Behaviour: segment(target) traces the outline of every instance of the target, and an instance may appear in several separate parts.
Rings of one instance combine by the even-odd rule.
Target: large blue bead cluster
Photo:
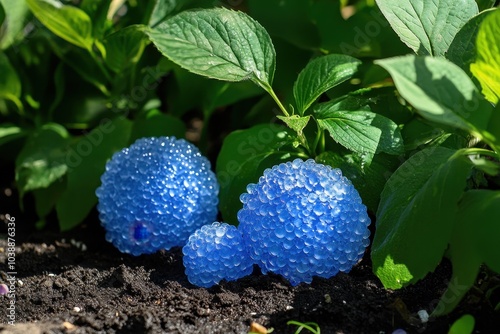
[[[213,222],[217,216],[218,195],[219,187],[215,175],[211,170],[210,162],[203,156],[195,146],[184,140],[171,137],[141,138],[130,146],[114,154],[111,160],[107,163],[105,172],[101,178],[102,185],[95,191],[99,201],[97,206],[101,222],[106,230],[106,239],[117,247],[122,252],[137,255],[156,252],[161,249],[169,249],[175,246],[184,246],[191,233],[203,225]]]
[[[223,279],[230,281],[235,280],[248,275],[252,273],[253,267],[253,263],[245,246],[241,232],[234,226],[223,223],[216,222],[210,225],[206,225],[195,231],[189,238],[187,243],[183,248],[185,272],[190,282],[195,285],[207,288],[219,283]]]
[[[240,196],[243,207],[238,213],[239,227],[254,262],[259,265],[264,273],[269,272],[280,274],[289,280],[293,286],[303,282],[310,283],[314,275],[326,278],[336,275],[339,271],[348,272],[360,259],[369,243],[369,229],[370,219],[358,193],[350,181],[342,175],[341,171],[315,162],[311,160],[303,161],[298,159],[291,162],[283,163],[265,171],[258,183],[248,185],[247,192]]]

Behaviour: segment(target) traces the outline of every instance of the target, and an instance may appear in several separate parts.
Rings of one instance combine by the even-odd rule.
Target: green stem
[[[281,110],[285,116],[289,117],[290,116],[288,112],[279,99],[276,95],[272,87],[269,87],[266,89],[267,91],[278,105]]]
[[[493,151],[485,149],[479,148],[467,148],[469,149],[465,149],[466,154],[473,155],[477,154],[478,155],[483,155],[487,156],[500,160],[500,158],[499,154]]]

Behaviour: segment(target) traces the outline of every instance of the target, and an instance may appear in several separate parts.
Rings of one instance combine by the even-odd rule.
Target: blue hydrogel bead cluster
[[[139,139],[129,147],[117,152],[106,165],[106,169],[101,178],[102,185],[95,191],[99,201],[97,206],[101,222],[106,230],[106,239],[113,244],[122,252],[136,255],[153,253],[161,249],[169,249],[175,246],[183,246],[190,235],[198,228],[215,220],[217,212],[219,186],[215,175],[211,170],[210,162],[199,151],[195,146],[184,140],[173,137],[153,137]]]
[[[297,159],[292,162],[283,163],[265,171],[258,183],[248,185],[247,190],[240,198],[244,207],[238,212],[239,228],[243,235],[252,260],[259,265],[263,273],[272,272],[280,274],[289,280],[293,286],[303,282],[310,283],[315,275],[326,278],[336,275],[339,271],[348,272],[360,259],[369,243],[369,229],[370,219],[358,193],[350,181],[344,177],[339,169],[316,163],[312,159],[305,161]]]
[[[189,238],[187,243],[182,250],[184,255],[183,260],[186,275],[191,283],[198,286],[207,288],[219,283],[223,279],[230,281],[239,279],[252,273],[253,267],[253,263],[245,246],[241,232],[234,226],[223,223],[215,222],[209,225],[206,225],[195,231]]]

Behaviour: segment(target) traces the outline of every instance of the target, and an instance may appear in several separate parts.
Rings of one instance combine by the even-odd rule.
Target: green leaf
[[[5,17],[5,11],[1,2],[0,3],[0,29],[4,21]]]
[[[13,67],[10,62],[7,56],[2,52],[0,52],[0,98],[8,99],[15,103],[19,110],[23,110],[22,102],[20,101],[21,93],[21,82],[18,75]]]
[[[64,179],[59,179],[59,180],[51,184],[46,188],[34,189],[33,193],[35,200],[35,209],[38,216],[43,219],[45,217],[52,211],[57,201],[66,188],[66,183]]]
[[[24,136],[28,133],[28,131],[18,126],[12,124],[4,123],[5,124],[0,124],[0,146],[5,144],[17,138]]]
[[[112,25],[112,22],[107,20],[108,12],[110,8],[111,1],[107,0],[106,1],[100,0],[81,0],[80,8],[88,14],[88,16],[92,18],[92,33],[93,37],[97,39],[101,39],[106,31],[107,27]]]
[[[26,23],[26,17],[29,12],[26,2],[24,1],[0,0],[0,4],[1,4],[3,8],[5,13],[5,18],[3,24],[4,25],[0,25],[0,49],[5,50],[15,42],[22,33],[24,27]]]
[[[444,59],[438,58],[409,55],[402,57],[398,57],[375,61],[375,63],[383,67],[390,73],[401,96],[416,108],[418,113],[428,120],[473,132],[477,135],[487,136],[486,131],[493,107],[483,98],[467,74],[454,64]]]
[[[120,73],[127,69],[138,62],[146,46],[149,42],[144,32],[144,26],[138,25],[133,25],[127,27],[107,36],[103,43],[106,49],[106,65],[116,73]]]
[[[493,10],[488,10],[483,12],[482,12],[474,17],[465,24],[456,35],[446,54],[446,58],[448,59],[460,67],[471,77],[470,66],[476,59],[477,50],[476,49],[476,40],[480,25],[487,16],[493,12]]]
[[[500,97],[500,9],[496,9],[489,15],[482,22],[477,35],[477,60],[471,65],[470,70],[479,81],[482,87],[482,92],[490,102],[497,104]]]
[[[468,314],[465,314],[453,323],[453,324],[448,332],[448,334],[472,334],[474,330],[475,324],[475,319],[472,315]]]
[[[92,51],[93,40],[92,35],[92,22],[89,16],[82,10],[76,7],[68,5],[64,5],[60,2],[56,0],[26,0],[29,7],[33,14],[51,31],[55,34],[68,42],[85,49]]]
[[[175,11],[177,7],[182,1],[176,0],[154,0],[155,2],[149,21],[148,25],[152,27],[156,26],[158,24],[162,21],[168,16]]]
[[[465,23],[479,12],[476,2],[471,0],[377,0],[375,1],[393,29],[399,36],[401,40],[418,54],[422,55],[443,56],[448,49],[456,34]]]
[[[309,121],[311,116],[310,115],[302,117],[301,117],[297,115],[287,116],[279,116],[278,114],[277,118],[283,121],[286,125],[292,129],[300,135],[301,135],[303,130],[307,125]]]
[[[219,199],[219,207],[225,222],[236,225],[238,224],[237,213],[243,206],[238,197],[247,190],[246,188],[249,183],[256,183],[265,169],[281,162],[289,161],[298,156],[298,153],[291,150],[288,146],[295,138],[293,133],[285,127],[274,124],[265,124],[255,126],[249,129],[234,131],[225,138],[219,155],[217,159],[216,168],[217,175],[220,186]]]
[[[66,155],[66,164],[69,166],[67,184],[67,188],[57,201],[56,206],[56,210],[61,230],[68,230],[78,225],[88,214],[92,208],[97,202],[95,191],[100,184],[100,177],[105,170],[105,164],[112,154],[126,146],[130,137],[132,126],[132,122],[124,118],[119,118],[112,121],[108,119],[99,126],[85,136],[81,137],[72,147]]]
[[[353,184],[363,200],[363,202],[371,212],[375,213],[379,204],[380,195],[388,178],[398,166],[399,161],[396,157],[392,157],[384,154],[379,154],[375,155],[371,164],[367,166],[361,158],[354,154],[348,154],[342,155],[336,152],[328,151],[321,154],[316,157],[316,162],[332,166],[332,167],[341,169],[344,176],[348,178]]]
[[[450,255],[453,267],[453,273],[451,282],[433,313],[435,316],[447,314],[456,306],[474,284],[479,272],[480,265],[484,263],[497,272],[500,272],[500,261],[498,257],[500,240],[500,229],[497,218],[500,213],[500,191],[484,190],[471,190],[466,192],[461,200],[458,212],[455,219],[457,221],[450,244]]]
[[[186,11],[174,16],[148,32],[152,41],[162,54],[193,73],[225,81],[241,81],[248,78],[266,90],[270,89],[275,69],[275,51],[270,37],[262,26],[244,13],[221,8],[192,11]]]
[[[397,289],[420,280],[429,272],[434,270],[441,260],[450,240],[458,208],[457,203],[464,191],[467,177],[471,169],[471,164],[468,158],[456,151],[440,147],[432,147],[421,151],[413,155],[394,172],[387,182],[382,192],[379,206],[376,217],[376,228],[371,255],[374,273],[378,276],[386,288]]]
[[[346,55],[331,54],[317,58],[310,62],[300,73],[293,87],[293,91],[299,114],[303,115],[304,113],[319,96],[328,90],[349,79],[356,73],[362,61]]]
[[[319,105],[315,110],[318,125],[323,129],[327,130],[332,138],[337,142],[348,149],[365,156],[365,162],[369,165],[371,160],[376,153],[383,152],[396,155],[404,152],[404,147],[400,131],[396,123],[385,117],[369,111],[363,110],[350,111],[342,110],[337,110],[338,106],[333,103],[324,103]]]
[[[163,114],[157,110],[151,110],[142,117],[134,120],[129,141],[129,144],[131,144],[140,138],[147,137],[174,136],[178,138],[184,138],[186,131],[184,123],[178,118],[168,115]]]
[[[68,139],[68,134],[65,128],[59,124],[49,123],[34,133],[27,139],[26,143],[16,159],[16,180],[21,196],[26,192],[36,189],[45,188],[66,174],[68,168],[65,162],[65,158],[69,142]]]

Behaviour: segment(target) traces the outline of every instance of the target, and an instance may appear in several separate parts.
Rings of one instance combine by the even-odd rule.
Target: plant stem
[[[289,117],[290,116],[288,112],[279,99],[276,95],[272,87],[268,87],[267,91],[278,105],[281,110],[285,116]]]

